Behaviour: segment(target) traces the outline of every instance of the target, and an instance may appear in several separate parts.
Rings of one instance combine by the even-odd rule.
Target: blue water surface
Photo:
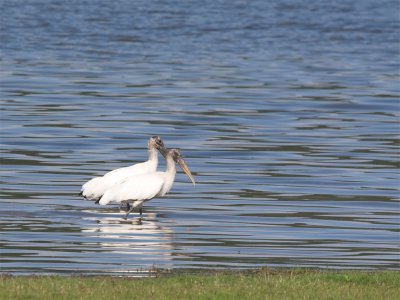
[[[1,272],[17,274],[72,273],[99,274],[135,274],[156,268],[233,269],[268,267],[293,267],[399,269],[399,133],[400,93],[399,40],[400,8],[397,0],[329,1],[280,0],[276,1],[172,1],[115,1],[0,0],[1,197],[0,218]],[[151,135],[161,135],[167,146],[180,148],[197,181],[195,189],[180,171],[170,195],[146,203],[142,222],[134,215],[126,222],[117,206],[100,207],[77,196],[83,183],[110,170],[145,160],[147,141]]]

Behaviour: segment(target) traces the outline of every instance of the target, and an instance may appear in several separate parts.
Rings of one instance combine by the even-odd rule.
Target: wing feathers
[[[142,201],[149,200],[155,197],[159,193],[162,188],[164,181],[162,177],[157,173],[152,173],[128,178],[122,182],[116,184],[106,191],[102,197],[99,202],[100,205],[105,205],[111,202],[119,203],[128,200],[133,201],[137,200]]]
[[[90,180],[83,185],[81,191],[82,195],[87,199],[92,200],[97,200],[102,197],[106,190],[107,190],[117,183],[130,177],[148,173],[155,172],[157,167],[157,161],[145,161],[147,162],[137,164],[129,167],[120,168],[107,173],[101,177],[96,177]]]

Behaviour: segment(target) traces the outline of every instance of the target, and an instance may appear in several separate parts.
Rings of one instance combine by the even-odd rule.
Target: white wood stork
[[[107,173],[101,177],[96,177],[90,180],[83,185],[81,189],[80,195],[89,200],[98,201],[102,197],[106,190],[110,188],[118,182],[125,179],[129,177],[143,174],[156,172],[158,163],[158,154],[157,150],[164,149],[164,145],[159,136],[154,136],[149,139],[148,145],[149,159],[145,162],[136,164],[128,167],[125,167],[114,170]]]
[[[159,151],[162,152],[166,159],[166,163],[167,167],[165,172],[154,172],[130,177],[114,185],[106,191],[98,202],[101,205],[106,205],[110,203],[128,203],[128,211],[125,217],[126,220],[128,216],[135,208],[138,208],[141,217],[143,203],[150,200],[155,197],[161,197],[170,191],[173,185],[176,173],[175,163],[178,163],[182,170],[187,174],[194,185],[195,185],[195,181],[189,169],[183,159],[179,150],[177,149],[172,149],[168,150],[164,149]]]

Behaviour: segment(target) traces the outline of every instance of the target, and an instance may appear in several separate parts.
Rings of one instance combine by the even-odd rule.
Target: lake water
[[[153,268],[232,269],[267,267],[293,267],[399,269],[400,224],[399,183],[399,78],[399,1],[380,1],[240,1],[56,1],[1,1],[0,17],[1,65],[1,191],[0,214],[1,272],[17,274],[45,273],[128,274],[145,273]],[[153,135],[160,135],[168,147],[180,147],[198,183],[194,188],[180,170],[170,195],[145,203],[143,221],[139,223],[137,213],[125,222],[118,206],[100,207],[77,196],[84,181],[110,170],[146,160],[147,139]]]

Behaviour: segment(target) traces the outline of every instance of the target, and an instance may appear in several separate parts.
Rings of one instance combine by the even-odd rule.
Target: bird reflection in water
[[[138,263],[146,268],[147,262],[151,262],[147,267],[151,267],[157,264],[163,267],[167,267],[172,264],[172,254],[173,250],[172,239],[172,230],[167,227],[159,225],[156,213],[147,213],[145,219],[139,218],[135,218],[131,220],[118,219],[110,217],[100,218],[94,223],[90,222],[87,228],[82,229],[88,236],[91,240],[90,244],[95,244],[99,251],[111,253],[108,257],[114,261],[111,262],[117,264],[121,262],[121,267],[118,271],[124,271],[133,270],[138,268]],[[128,255],[133,264],[125,264],[128,258],[124,255]],[[111,254],[118,254],[116,257]]]

